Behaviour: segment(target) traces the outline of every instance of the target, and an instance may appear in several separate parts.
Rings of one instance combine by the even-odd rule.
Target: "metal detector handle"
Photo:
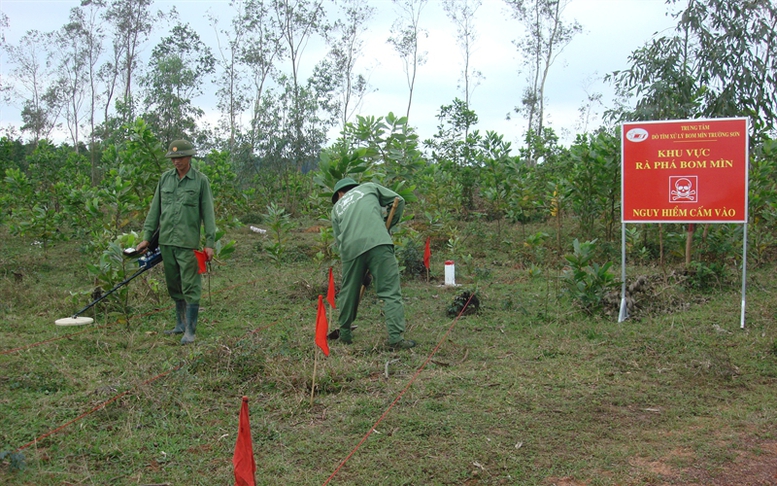
[[[143,251],[139,251],[134,247],[125,249],[123,252],[126,257],[134,257],[146,254],[150,252],[158,251],[159,243],[159,236],[160,228],[158,227],[152,235],[146,247]]]

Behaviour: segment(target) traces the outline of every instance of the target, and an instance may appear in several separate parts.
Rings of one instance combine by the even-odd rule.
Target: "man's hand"
[[[136,252],[141,253],[145,252],[149,244],[149,242],[145,240],[142,240],[136,247]]]
[[[215,254],[215,253],[214,249],[206,247],[204,249],[204,253],[206,254],[207,260],[208,262],[212,260]]]

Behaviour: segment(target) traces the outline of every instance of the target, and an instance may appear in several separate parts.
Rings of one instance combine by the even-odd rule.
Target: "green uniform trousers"
[[[188,304],[199,304],[201,296],[201,277],[198,271],[198,263],[193,250],[191,249],[165,245],[160,245],[160,249],[162,257],[166,282],[169,295],[173,300],[180,301],[184,301]]]
[[[341,335],[350,335],[351,324],[356,319],[360,291],[365,273],[368,268],[372,275],[377,295],[384,302],[383,311],[390,344],[401,341],[405,328],[405,318],[400,286],[400,280],[398,264],[394,254],[394,245],[379,245],[369,250],[350,261],[343,263],[343,281],[337,304],[340,309],[339,322]]]

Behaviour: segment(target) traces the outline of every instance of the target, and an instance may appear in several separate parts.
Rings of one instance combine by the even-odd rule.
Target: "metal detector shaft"
[[[133,275],[121,282],[104,294],[73,315],[72,318],[75,318],[98,303],[129,282],[146,271],[152,268],[161,261],[161,255],[158,249],[146,256],[142,257],[139,263],[142,266]]]

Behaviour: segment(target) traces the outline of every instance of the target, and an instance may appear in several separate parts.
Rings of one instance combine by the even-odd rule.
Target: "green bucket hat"
[[[168,151],[165,155],[166,158],[179,158],[191,156],[195,156],[196,152],[191,142],[184,140],[174,140],[170,145]]]
[[[332,199],[333,204],[337,202],[338,198],[338,191],[360,185],[354,179],[346,177],[338,181],[335,185],[333,190]]]

